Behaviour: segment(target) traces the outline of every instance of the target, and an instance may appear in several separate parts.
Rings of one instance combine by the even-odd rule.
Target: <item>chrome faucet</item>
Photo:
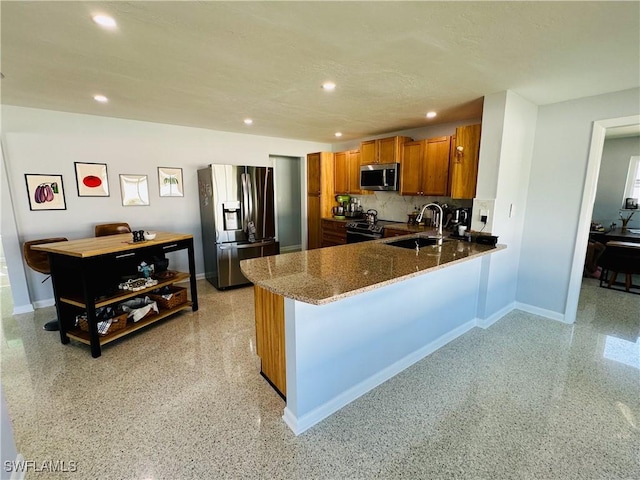
[[[442,207],[439,205],[435,203],[430,203],[423,206],[419,214],[416,219],[416,221],[418,224],[422,221],[424,212],[428,207],[433,206],[437,207],[439,209],[440,217],[438,224],[438,237],[441,238],[443,237],[442,227],[443,221],[443,216],[444,216]]]

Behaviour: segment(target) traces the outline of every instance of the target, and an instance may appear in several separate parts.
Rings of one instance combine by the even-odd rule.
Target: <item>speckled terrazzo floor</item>
[[[28,459],[77,461],[77,472],[60,475],[30,472],[26,478],[177,479],[259,478],[298,479],[406,478],[443,479],[640,479],[640,296],[598,288],[596,279],[587,279],[583,287],[578,322],[571,326],[515,310],[487,330],[472,330],[296,438],[281,420],[284,403],[259,375],[254,345],[253,294],[251,287],[220,293],[204,281],[198,282],[201,309],[195,314],[188,312],[104,348],[102,358],[93,360],[86,346],[62,346],[56,333],[44,332],[41,327],[53,314],[53,308],[41,309],[34,315],[9,316],[3,304],[1,339],[3,389],[12,418],[18,450]]]

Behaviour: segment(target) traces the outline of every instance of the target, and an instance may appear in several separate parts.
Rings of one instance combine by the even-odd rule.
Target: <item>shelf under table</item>
[[[163,309],[157,314],[144,318],[137,322],[130,324],[125,328],[103,336],[99,336],[100,345],[103,345],[156,322],[181,310],[191,308],[192,304],[191,300],[170,309]],[[90,334],[78,328],[73,328],[67,332],[68,337],[83,343],[90,345]]]
[[[156,285],[137,291],[129,291],[123,290],[111,296],[102,299],[95,303],[95,308],[98,308],[147,293],[165,286],[170,285],[184,281],[190,278],[190,274],[181,272],[177,272],[175,276],[158,282]],[[83,308],[87,308],[83,299],[70,297],[61,296],[60,299],[61,302]]]

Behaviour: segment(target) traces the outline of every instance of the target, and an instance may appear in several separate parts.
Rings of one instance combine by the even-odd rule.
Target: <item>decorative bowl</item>
[[[156,238],[156,233],[154,232],[150,232],[146,231],[145,230],[144,235],[145,240],[152,240]]]

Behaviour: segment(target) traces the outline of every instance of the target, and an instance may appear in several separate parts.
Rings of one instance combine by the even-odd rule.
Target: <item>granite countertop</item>
[[[416,256],[416,251],[385,244],[400,239],[421,236],[416,234],[410,234],[406,236],[390,238],[251,259],[241,261],[241,271],[253,283],[274,293],[303,302],[316,305],[322,305],[446,267],[504,249],[505,245],[490,246],[450,239],[441,246],[423,247]]]

